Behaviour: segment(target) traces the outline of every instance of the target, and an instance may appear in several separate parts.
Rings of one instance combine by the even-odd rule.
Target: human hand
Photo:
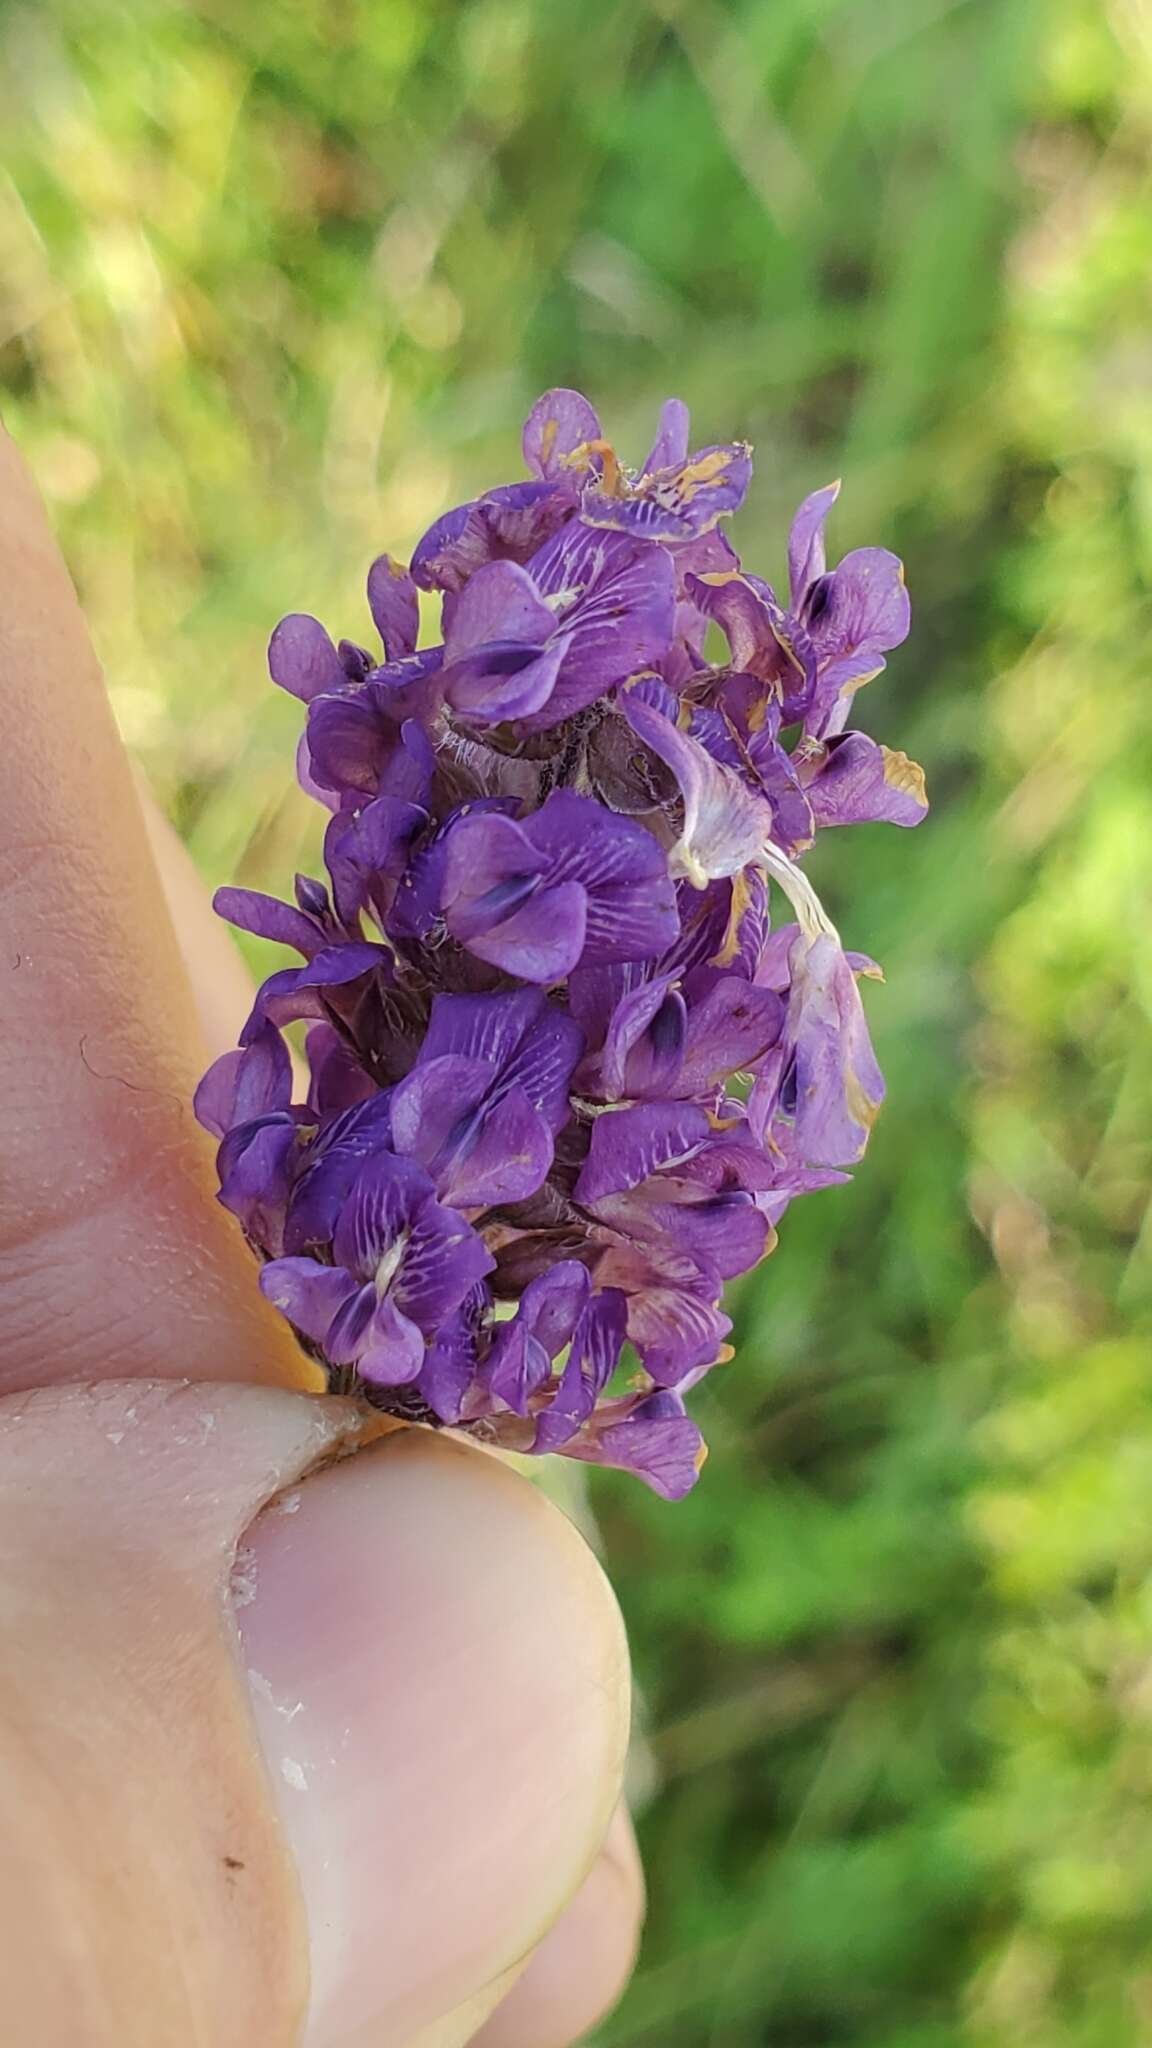
[[[529,1484],[481,1451],[416,1430],[359,1449],[360,1416],[349,1404],[305,1395],[309,1369],[261,1298],[236,1228],[212,1200],[211,1161],[188,1105],[205,1057],[230,1040],[237,967],[175,856],[169,881],[205,1027],[220,1040],[207,1046],[78,608],[26,470],[0,430],[0,1348],[0,1967],[7,2039],[34,2048],[256,2048],[564,2048],[615,1998],[631,1960],[642,1899],[634,1848],[618,1802],[629,1709],[626,1651],[612,1595],[578,1534]]]

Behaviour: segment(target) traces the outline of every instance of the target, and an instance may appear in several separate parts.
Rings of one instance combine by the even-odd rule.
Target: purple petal
[[[234,1126],[290,1107],[292,1092],[292,1072],[290,1054],[278,1030],[269,1025],[255,1035],[247,1046],[224,1054],[209,1068],[196,1090],[193,1105],[198,1121],[214,1135],[222,1139]]]
[[[347,687],[347,676],[331,638],[318,620],[306,614],[292,614],[282,619],[272,634],[268,651],[269,670],[273,680],[283,689],[307,703],[323,692],[340,692]]]
[[[693,1000],[688,1013],[687,1036],[677,1090],[689,1096],[698,1094],[750,1067],[779,1038],[784,1022],[784,1006],[779,996],[769,989],[756,987],[740,976],[724,976],[715,980],[699,1000]]]
[[[711,1130],[706,1112],[695,1105],[680,1103],[653,1103],[604,1112],[593,1121],[589,1155],[576,1184],[575,1197],[581,1204],[592,1204],[609,1195],[634,1188],[652,1174],[689,1158],[706,1140]]]
[[[910,828],[921,822],[928,809],[922,769],[902,752],[887,750],[862,733],[847,733],[829,741],[824,759],[804,788],[815,824],[820,827],[881,820]]]
[[[699,1428],[685,1413],[681,1397],[673,1390],[661,1390],[634,1407],[632,1413],[616,1423],[604,1416],[593,1416],[583,1430],[565,1446],[565,1455],[629,1472],[646,1482],[661,1497],[672,1502],[681,1499],[694,1487],[707,1452]]]
[[[421,1212],[391,1288],[396,1306],[431,1336],[458,1308],[476,1285],[494,1268],[495,1260],[479,1236],[456,1210],[432,1202]]]
[[[676,777],[684,800],[684,820],[680,837],[669,858],[673,873],[682,873],[699,889],[710,879],[730,876],[756,860],[771,837],[772,813],[764,799],[753,792],[731,769],[714,760],[696,740],[682,732],[634,690],[624,693],[622,707],[637,736],[666,762]]]
[[[431,719],[440,700],[441,649],[430,649],[377,673],[359,689],[320,697],[310,704],[307,731],[310,774],[315,783],[340,793],[375,795],[383,788],[397,796],[420,793],[405,786],[411,779],[411,746],[405,747],[402,737],[407,722],[419,714]]]
[[[379,1151],[362,1166],[340,1215],[333,1238],[333,1251],[336,1261],[366,1281],[374,1277],[381,1262],[405,1233],[414,1227],[424,1206],[433,1200],[433,1188],[427,1175],[414,1160]]]
[[[805,1166],[844,1167],[861,1158],[884,1094],[884,1083],[872,1050],[855,977],[835,938],[821,937],[812,942],[797,941],[792,958],[792,985],[786,1033],[795,1045],[794,1112],[797,1150]]]
[[[540,599],[533,577],[523,568],[509,561],[497,561],[477,570],[460,595],[445,644],[445,661],[449,667],[464,655],[493,642],[524,643],[541,649],[550,638],[555,626],[555,615]]]
[[[373,1284],[368,1281],[347,1297],[333,1319],[323,1344],[331,1364],[338,1366],[356,1363],[370,1342],[370,1332],[379,1304],[379,1297]]]
[[[235,1126],[223,1139],[218,1152],[219,1202],[237,1218],[251,1242],[269,1255],[278,1255],[283,1249],[285,1220],[298,1144],[298,1128],[292,1116],[281,1111]]]
[[[578,881],[588,894],[585,946],[581,957],[587,965],[655,957],[680,936],[674,885],[668,873],[667,855],[652,834],[632,820],[615,817],[594,801],[567,790],[555,791],[524,828],[527,839],[549,859],[549,882]]]
[[[373,562],[368,573],[367,593],[370,610],[384,647],[386,661],[393,662],[414,653],[419,631],[419,609],[416,588],[407,569],[385,552]]]
[[[377,1303],[367,1333],[367,1338],[356,1360],[360,1377],[370,1385],[394,1386],[408,1384],[418,1377],[425,1363],[425,1340],[422,1332],[390,1298]]]
[[[763,1212],[751,1195],[735,1187],[710,1191],[704,1183],[689,1177],[695,1162],[689,1162],[681,1173],[658,1174],[648,1185],[627,1195],[611,1195],[593,1205],[597,1219],[640,1245],[648,1245],[658,1252],[684,1252],[719,1281],[733,1278],[757,1265],[770,1247],[770,1227]]]
[[[539,713],[550,703],[566,651],[560,641],[545,649],[515,641],[495,641],[452,662],[444,673],[444,688],[451,704],[461,717],[474,723],[497,724]],[[555,722],[550,716],[543,722]]]
[[[670,978],[663,977],[644,984],[624,996],[614,1010],[604,1042],[601,1070],[604,1092],[608,1100],[618,1100],[622,1095],[647,1092],[645,1084],[650,1082],[655,1093],[661,1081],[669,1082],[678,1074],[686,1029],[686,1012],[683,999],[673,992]]]
[[[541,731],[574,714],[620,681],[657,662],[670,645],[675,616],[675,572],[666,550],[621,534],[598,532],[574,520],[531,559],[530,570],[539,591],[556,599],[555,632],[564,657],[555,687],[544,708],[525,718],[525,731]]]
[[[329,1119],[376,1096],[378,1088],[343,1037],[329,1024],[321,1022],[311,1026],[306,1035],[306,1057],[311,1078],[308,1095],[308,1108],[322,1118]]]
[[[520,1415],[528,1415],[530,1395],[549,1378],[551,1362],[569,1341],[588,1300],[591,1282],[586,1267],[578,1261],[562,1261],[526,1285],[515,1319],[497,1325],[484,1377],[491,1393]]]
[[[526,903],[483,933],[475,933],[467,942],[470,950],[480,958],[528,982],[546,986],[561,980],[574,967],[584,951],[589,898],[577,882],[567,882],[538,889]],[[449,913],[449,929],[455,928]]]
[[[556,388],[544,394],[533,407],[524,426],[522,444],[525,466],[537,477],[549,479],[562,475],[569,466],[568,459],[586,444],[601,439],[600,420],[583,395],[568,388]]]
[[[444,1423],[452,1425],[461,1421],[467,1397],[474,1388],[479,1370],[479,1330],[490,1304],[487,1287],[480,1283],[466,1298],[461,1307],[442,1323],[430,1341],[419,1379],[419,1393]]]
[[[826,583],[826,601],[818,618],[809,618],[809,629],[819,657],[821,699],[833,690],[842,691],[867,680],[884,667],[883,654],[903,642],[910,628],[910,606],[900,559],[883,548],[862,548],[846,556]]]
[[[213,895],[213,907],[217,914],[237,928],[262,938],[291,947],[309,959],[329,943],[328,937],[312,916],[263,892],[233,887],[221,887]]]
[[[314,1247],[330,1245],[344,1204],[367,1158],[391,1144],[389,1095],[374,1089],[369,1099],[352,1107],[325,1128],[310,1147],[293,1191],[285,1233],[285,1250],[300,1254]]]
[[[837,480],[806,497],[793,519],[788,546],[788,560],[792,606],[798,610],[811,584],[825,574],[824,523],[839,494],[841,481]]]
[[[446,1197],[469,1208],[524,1201],[536,1193],[544,1183],[553,1161],[554,1145],[552,1130],[520,1086],[509,1087],[485,1114],[474,1144],[460,1160],[445,1189]]]
[[[361,912],[369,907],[382,918],[389,907],[393,891],[385,885],[398,881],[406,866],[411,842],[428,823],[428,813],[421,807],[386,795],[376,798],[358,812],[338,812],[332,819],[325,834],[325,862],[331,877],[337,913],[345,926],[355,929]]]
[[[389,955],[384,947],[357,942],[330,948],[318,954],[303,968],[285,970],[268,978],[258,993],[252,1012],[241,1034],[242,1043],[249,1044],[268,1021],[278,1025],[306,1017],[323,1017],[325,1013],[321,990],[346,985],[388,965]]]
[[[551,1377],[551,1360],[543,1345],[517,1316],[512,1322],[501,1326],[485,1369],[485,1383],[490,1395],[521,1416],[529,1416],[531,1396]]]
[[[643,465],[645,475],[682,465],[687,459],[690,422],[689,410],[681,399],[672,398],[665,401],[661,409],[656,439]]]
[[[578,1023],[533,989],[508,994],[474,997],[445,994],[434,997],[431,1018],[420,1056],[421,1063],[451,1052],[490,1062],[497,1076],[492,1093],[513,1085],[521,1087],[554,1132],[567,1121],[569,1085],[584,1042]]]
[[[325,1266],[309,1258],[291,1257],[271,1261],[260,1270],[259,1282],[262,1293],[304,1336],[323,1346],[335,1317],[350,1300],[356,1300],[360,1290],[354,1276],[342,1268]]]
[[[420,1158],[444,1199],[468,1209],[526,1199],[542,1185],[553,1160],[552,1130],[519,1086],[505,1087],[496,1100],[491,1099],[498,1077],[489,1063],[450,1055],[419,1064],[395,1089],[392,1099],[392,1127],[396,1148]]]
[[[533,1450],[539,1452],[554,1450],[569,1439],[593,1410],[600,1395],[615,1370],[624,1341],[627,1316],[625,1297],[616,1290],[606,1289],[594,1295],[581,1316],[573,1336],[570,1355],[553,1398],[539,1416]]]

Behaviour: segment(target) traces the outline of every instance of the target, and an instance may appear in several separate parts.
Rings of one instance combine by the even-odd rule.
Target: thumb
[[[419,1432],[400,1432],[335,1464],[356,1439],[357,1417],[348,1404],[249,1387],[133,1383],[47,1389],[0,1401],[0,1973],[13,2037],[47,2048],[295,2048],[400,2048],[508,1972],[544,1934],[593,1862],[618,1792],[627,1730],[627,1676],[620,1620],[598,1569],[576,1532],[531,1487],[481,1452]]]

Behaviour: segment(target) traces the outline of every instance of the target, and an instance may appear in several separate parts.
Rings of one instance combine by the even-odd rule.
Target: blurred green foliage
[[[713,1456],[695,1496],[673,1509],[606,1477],[594,1489],[644,1688],[656,1787],[643,1822],[653,1913],[637,1983],[601,2038],[609,2048],[1134,2048],[1152,2038],[1152,1365],[1149,581],[1152,574],[1152,28],[1132,0],[431,0],[9,0],[0,20],[0,380],[7,416],[40,472],[95,625],[122,725],[209,877],[276,883],[315,841],[307,807],[285,792],[295,715],[264,683],[263,640],[281,610],[304,607],[359,635],[364,567],[477,484],[511,472],[526,403],[550,382],[582,385],[634,452],[668,390],[690,399],[704,440],[742,432],[758,444],[757,482],[739,536],[752,565],[776,573],[789,509],[804,490],[844,473],[836,540],[893,542],[905,555],[918,618],[913,641],[863,702],[863,723],[925,761],[937,808],[918,836],[873,827],[819,849],[819,878],[846,936],[886,964],[870,1007],[891,1099],[857,1183],[799,1205],[739,1305],[740,1360],[700,1400]]]

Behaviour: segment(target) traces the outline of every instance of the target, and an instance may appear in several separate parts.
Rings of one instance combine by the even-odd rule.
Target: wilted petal
[[[719,519],[737,510],[745,497],[751,474],[751,451],[745,443],[704,448],[671,466],[646,473],[634,484],[619,478],[610,490],[593,483],[586,486],[581,499],[581,518],[589,524],[665,542],[689,542],[714,527]]]
[[[873,1053],[854,973],[837,942],[829,936],[797,941],[792,960],[792,983],[785,1037],[794,1045],[794,1119],[797,1154],[806,1166],[844,1167],[861,1158],[884,1095],[884,1083]]]
[[[713,1364],[721,1354],[732,1323],[719,1307],[720,1278],[703,1272],[698,1263],[689,1256],[638,1245],[614,1246],[599,1262],[596,1278],[604,1285],[622,1287],[628,1302],[628,1336],[639,1352],[646,1369],[661,1387],[675,1385]]]
[[[637,736],[666,762],[676,777],[685,804],[682,832],[669,857],[670,868],[702,889],[709,879],[731,876],[759,858],[772,833],[772,810],[733,770],[713,759],[699,742],[680,730],[634,690],[624,693],[623,709]]]
[[[479,568],[498,559],[525,563],[575,507],[575,482],[527,482],[499,488],[438,518],[414,550],[410,574],[419,588],[445,593],[444,623],[450,622],[456,597]]]

